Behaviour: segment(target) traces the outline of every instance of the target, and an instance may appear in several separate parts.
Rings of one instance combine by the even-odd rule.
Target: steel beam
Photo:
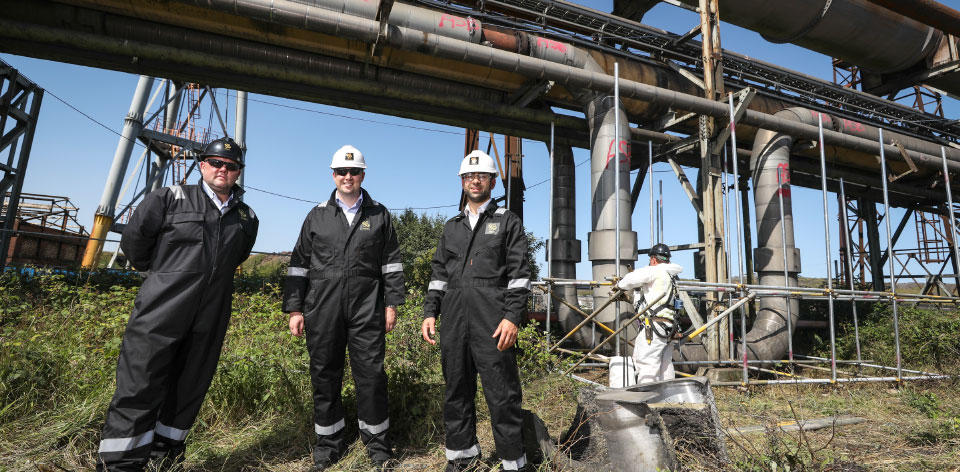
[[[2,164],[0,183],[0,272],[5,267],[21,194],[43,97],[44,90],[21,74],[8,64],[0,60],[0,90],[4,91],[0,98],[0,131],[10,128],[0,144],[0,164]]]

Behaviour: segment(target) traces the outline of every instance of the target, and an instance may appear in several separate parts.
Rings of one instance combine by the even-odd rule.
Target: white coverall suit
[[[672,283],[672,277],[682,272],[682,266],[671,263],[661,263],[638,269],[626,275],[617,284],[623,290],[635,290],[634,305],[639,311],[665,293],[664,297],[657,301],[648,313],[656,312],[653,316],[670,319],[670,323],[658,321],[651,343],[648,344],[642,328],[634,342],[633,360],[635,364],[637,383],[643,383],[673,379],[675,374],[672,362],[673,350],[671,340],[658,336],[655,332],[668,333],[672,331],[671,323],[675,322],[673,307],[666,306],[658,311],[656,308],[669,302]]]

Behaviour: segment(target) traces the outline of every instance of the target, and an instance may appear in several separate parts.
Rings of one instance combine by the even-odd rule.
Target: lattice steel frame
[[[23,184],[42,101],[44,90],[28,79],[7,63],[0,61],[0,173],[0,195],[10,194],[9,198],[0,202],[0,271],[4,268],[11,238],[14,221],[17,214]]]

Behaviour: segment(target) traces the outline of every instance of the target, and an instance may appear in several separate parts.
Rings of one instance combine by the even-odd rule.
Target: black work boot
[[[183,470],[183,463],[185,459],[185,453],[186,447],[184,443],[174,444],[161,440],[154,441],[150,455],[150,464],[148,470],[159,472],[174,472]]]
[[[322,472],[332,467],[336,460],[325,453],[321,453],[316,447],[313,452],[313,456],[314,462],[309,472]]]
[[[476,470],[477,466],[481,463],[479,455],[470,458],[458,459],[448,461],[447,465],[444,472],[456,472]]]

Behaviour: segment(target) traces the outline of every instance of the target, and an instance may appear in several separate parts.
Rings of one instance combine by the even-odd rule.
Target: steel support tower
[[[44,90],[28,79],[7,63],[0,61],[0,271],[4,268],[10,244],[14,222],[18,212],[18,206],[40,111]]]

